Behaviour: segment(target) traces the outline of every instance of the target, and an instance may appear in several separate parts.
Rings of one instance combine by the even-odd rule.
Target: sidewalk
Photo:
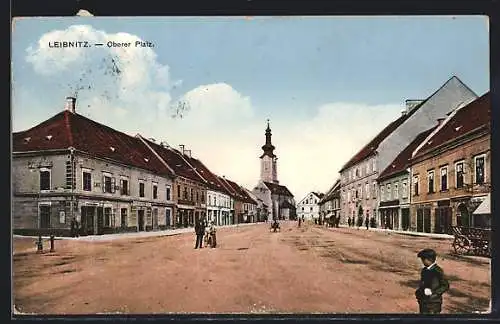
[[[194,227],[189,227],[187,228],[182,228],[165,230],[159,231],[137,232],[118,233],[110,234],[97,235],[81,236],[77,238],[73,237],[55,237],[56,240],[71,240],[89,242],[104,242],[122,239],[142,238],[147,237],[157,237],[177,235],[187,233],[194,233]],[[231,228],[235,227],[239,227],[260,224],[262,223],[241,223],[243,224],[226,225],[220,226],[216,226],[217,229]],[[13,235],[14,238],[18,237],[21,238],[30,238],[37,239],[39,236],[33,236]],[[50,236],[42,236],[42,239],[50,239]]]
[[[452,235],[444,234],[430,233],[414,232],[408,231],[396,230],[377,228],[369,228],[370,231],[375,231],[382,232],[391,233],[410,236],[431,237],[431,238],[452,239],[455,237]],[[339,225],[340,227],[345,228],[349,228],[349,226],[345,225]],[[359,230],[365,230],[366,232],[366,227],[360,227]],[[357,227],[350,227],[353,229],[357,230]]]

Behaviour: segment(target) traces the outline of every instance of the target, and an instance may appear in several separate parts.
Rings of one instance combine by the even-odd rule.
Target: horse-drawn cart
[[[458,254],[469,254],[483,256],[491,256],[491,230],[489,229],[467,227],[457,226],[452,226],[452,230],[454,235],[454,240],[452,244],[454,251]]]

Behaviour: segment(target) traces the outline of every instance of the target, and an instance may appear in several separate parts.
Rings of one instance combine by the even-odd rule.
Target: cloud
[[[181,80],[171,80],[169,66],[158,62],[157,55],[151,47],[135,47],[135,41],[143,41],[140,37],[127,33],[107,33],[87,25],[73,25],[64,30],[55,30],[42,35],[35,46],[31,46],[26,50],[27,54],[26,59],[32,66],[35,72],[60,87],[67,89],[68,94],[73,94],[87,106],[91,104],[99,105],[93,112],[101,112],[91,117],[103,117],[116,110],[110,107],[117,103],[143,113],[154,111],[153,121],[157,114],[165,113],[171,103],[170,89],[174,86],[179,84]],[[73,41],[87,41],[91,48],[78,48],[72,47],[58,48],[50,47],[54,42]],[[129,43],[130,47],[107,47],[108,42],[117,44]],[[98,42],[105,45],[98,48],[92,45]],[[123,111],[119,110],[122,115]]]
[[[102,48],[79,49],[72,48],[56,49],[47,47],[49,42],[64,40],[86,40],[105,43],[109,41],[134,43],[140,37],[126,33],[110,34],[85,25],[76,25],[63,30],[57,30],[44,34],[37,44],[27,49],[27,60],[32,66],[35,72],[46,80],[56,80],[71,90],[82,88],[78,94],[77,112],[116,129],[133,135],[137,133],[168,143],[172,146],[185,145],[215,173],[226,176],[251,190],[257,182],[260,172],[261,147],[264,143],[265,117],[257,114],[258,108],[253,105],[250,97],[226,83],[216,83],[199,85],[177,98],[172,98],[171,89],[182,81],[172,79],[169,66],[158,61],[157,55],[152,48]],[[325,191],[332,185],[344,163],[392,120],[398,117],[401,105],[369,105],[361,103],[339,103],[325,103],[318,107],[311,107],[316,113],[309,119],[300,119],[290,111],[283,115],[276,115],[271,122],[273,140],[278,158],[278,179],[293,192],[297,201],[311,190]],[[89,89],[80,85],[91,85]]]

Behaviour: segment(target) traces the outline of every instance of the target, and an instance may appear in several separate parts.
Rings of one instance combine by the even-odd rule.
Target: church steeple
[[[278,183],[277,170],[277,157],[274,153],[275,147],[272,145],[271,138],[272,135],[269,123],[269,119],[267,119],[267,127],[265,133],[266,138],[265,145],[262,146],[263,153],[260,157],[261,161],[261,180],[274,183]]]
[[[265,145],[262,146],[262,149],[264,152],[261,157],[261,158],[267,155],[268,156],[272,158],[275,157],[274,152],[275,147],[272,145],[271,138],[272,135],[269,122],[269,119],[267,119],[267,127],[265,133],[266,138]]]

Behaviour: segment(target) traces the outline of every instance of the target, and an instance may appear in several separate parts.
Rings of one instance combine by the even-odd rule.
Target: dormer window
[[[149,162],[149,159],[148,158],[144,158],[144,159],[145,162]]]
[[[458,132],[462,127],[463,126],[459,126],[455,128],[455,132],[456,130]]]
[[[115,150],[115,148],[111,146],[109,147],[112,152],[116,151]]]
[[[25,139],[24,137],[24,142],[27,143],[31,140],[31,137],[26,137]]]
[[[47,134],[46,139],[50,141],[53,136],[52,135],[48,135]]]

